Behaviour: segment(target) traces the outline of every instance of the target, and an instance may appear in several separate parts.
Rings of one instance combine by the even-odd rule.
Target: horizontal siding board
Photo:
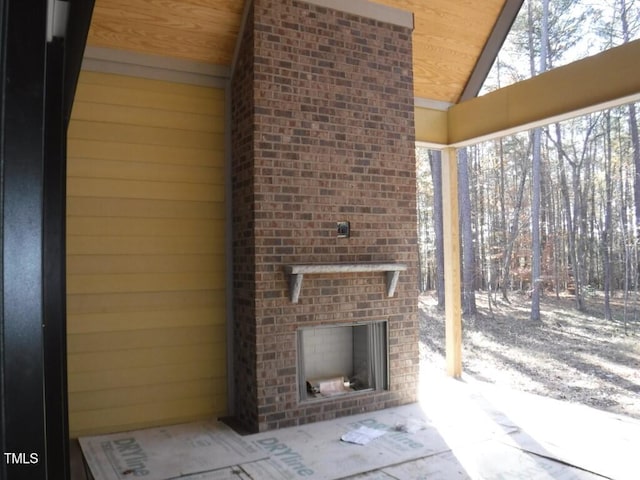
[[[67,276],[67,290],[69,294],[96,293],[121,293],[182,291],[201,290],[212,290],[224,288],[225,282],[224,272],[208,272],[204,273],[188,272],[186,273],[157,273],[76,275],[72,274]]]
[[[104,312],[75,314],[69,314],[69,323],[73,326],[68,330],[68,334],[77,334],[124,331],[165,328],[169,328],[177,326],[186,327],[217,325],[225,325],[225,307],[210,307],[208,308],[186,308],[179,310],[161,310]]]
[[[69,415],[69,423],[78,436],[103,433],[117,432],[149,427],[157,425],[168,425],[212,417],[211,405],[217,396],[213,398],[209,397],[186,398],[170,401],[156,401],[151,403],[114,408],[76,412]]]
[[[170,401],[158,401],[151,403],[114,408],[76,412],[70,419],[70,431],[77,432],[77,436],[138,429],[159,425],[164,425],[187,422],[194,420],[210,418],[225,411],[213,408],[213,405],[227,405],[223,395],[216,395],[212,397],[183,398]]]
[[[129,236],[163,236],[167,237],[178,236],[193,236],[200,235],[206,237],[212,237],[219,236],[220,231],[224,230],[224,220],[179,219],[181,218],[164,219],[134,218],[109,217],[105,218],[86,216],[81,217],[75,216],[67,219],[67,235],[106,235]]]
[[[221,272],[225,272],[224,255],[101,255],[73,255],[67,257],[67,274],[103,274],[126,273],[152,273]]]
[[[190,346],[206,344],[211,345],[219,344],[224,337],[225,327],[221,325],[209,325],[205,326],[157,328],[152,331],[148,329],[110,332],[104,332],[81,334],[68,334],[68,349],[69,355],[86,352],[117,352],[128,349],[145,348],[162,348],[174,346]]]
[[[67,335],[71,436],[157,425],[224,414],[227,408],[226,326],[224,129],[224,90],[82,71],[68,135],[67,224]]]
[[[199,364],[204,366],[214,362],[224,361],[226,352],[224,343],[217,343],[213,349],[211,344],[188,346],[172,346],[161,349],[153,348],[139,348],[131,350],[122,350],[115,352],[88,352],[72,354],[68,359],[68,373],[103,372],[106,366],[111,370],[127,370],[135,368],[159,367],[176,364]]]
[[[67,218],[78,216],[111,217],[146,218],[167,218],[188,219],[192,218],[209,219],[224,219],[225,207],[223,203],[213,202],[201,202],[140,199],[119,198],[81,197],[68,196],[67,201]]]
[[[175,146],[144,144],[122,143],[117,140],[109,141],[103,139],[91,140],[76,138],[69,143],[67,152],[70,162],[81,161],[88,159],[97,159],[121,161],[126,161],[134,163],[145,163],[187,166],[197,166],[219,168],[224,168],[224,152],[221,145],[216,145],[212,148],[199,148],[195,145],[185,146]]]
[[[223,391],[227,387],[222,379],[206,379],[202,380],[182,381],[174,383],[167,383],[149,386],[137,386],[106,390],[82,392],[74,392],[69,395],[69,407],[75,411],[87,411],[134,405],[142,405],[155,402],[159,397],[166,401],[177,400],[184,397],[191,398],[212,396],[218,391]]]
[[[155,127],[211,133],[224,133],[224,117],[220,116],[156,109],[150,114],[149,108],[89,102],[78,102],[74,107],[74,121],[92,121],[97,118],[102,122],[122,125]]]
[[[68,315],[95,313],[155,312],[159,310],[169,310],[199,308],[214,308],[218,307],[225,308],[225,290],[215,290],[213,291],[164,292],[129,293],[115,294],[85,294],[68,295],[67,302],[67,311]],[[129,329],[135,329],[136,325],[134,322]]]
[[[67,190],[69,195],[79,197],[83,196],[107,198],[124,198],[166,200],[192,201],[224,202],[224,186],[219,184],[215,185],[171,182],[149,182],[133,180],[121,180],[68,177],[67,182]]]
[[[206,87],[187,84],[177,83],[160,80],[154,80],[121,75],[82,71],[79,78],[79,84],[98,85],[102,85],[118,87],[127,89],[131,91],[146,91],[172,95],[180,95],[192,98],[216,98],[222,100],[224,99],[224,91],[220,89]]]
[[[223,178],[222,167],[189,166],[157,163],[153,164],[138,162],[113,160],[91,159],[69,157],[67,171],[68,177],[116,179],[188,183],[214,185],[222,185]]]
[[[69,376],[68,388],[70,392],[96,390],[107,390],[115,388],[172,383],[187,380],[205,379],[215,377],[223,378],[226,374],[226,365],[224,360],[216,363],[204,365],[198,362],[188,363],[174,363],[170,365],[166,365],[147,367],[133,367],[122,369],[104,369],[100,371],[88,372],[77,372]]]
[[[168,237],[144,236],[86,236],[68,235],[67,240],[68,252],[73,255],[101,255],[105,254],[122,255],[149,254],[153,255],[176,254],[203,254],[224,255],[224,238],[211,238],[195,236],[191,237],[182,237],[178,236]]]
[[[100,103],[108,99],[109,104],[116,105],[142,107],[155,110],[171,110],[169,111],[209,115],[224,111],[224,97],[211,97],[207,98],[167,93],[156,92],[151,90],[142,90],[110,85],[79,83],[74,99],[74,117],[78,114],[76,107],[83,103]]]
[[[100,121],[89,121],[72,119],[69,124],[68,137],[72,139],[79,139],[118,142],[129,144],[140,144],[189,148],[195,146],[207,150],[219,150],[224,143],[223,133],[209,133],[194,131],[165,128],[116,124]]]

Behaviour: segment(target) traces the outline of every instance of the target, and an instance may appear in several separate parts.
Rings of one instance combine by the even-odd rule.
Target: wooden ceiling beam
[[[431,148],[439,149],[447,145],[448,141],[448,114],[447,110],[427,107],[416,103],[414,111],[415,132],[416,140],[421,146],[425,146]]]
[[[420,139],[419,144],[425,147],[439,149],[447,145],[448,139],[448,109],[453,105],[450,103],[415,97],[414,117],[416,137]]]
[[[468,145],[549,124],[592,112],[640,100],[640,39],[593,56],[544,73],[538,76],[452,106],[448,112],[448,144],[457,147]]]

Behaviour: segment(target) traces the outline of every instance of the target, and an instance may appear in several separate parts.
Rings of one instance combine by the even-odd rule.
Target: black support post
[[[69,471],[66,355],[66,250],[65,242],[66,196],[66,125],[64,115],[64,42],[60,39],[54,39],[47,45],[44,146],[45,157],[43,176],[43,257],[44,345],[47,472],[57,472],[56,478],[69,479]]]
[[[46,450],[43,330],[44,316],[43,293],[43,197],[44,154],[46,32],[47,2],[5,0],[3,4],[2,51],[4,70],[0,80],[2,92],[2,125],[0,151],[2,167],[2,379],[3,476],[8,480],[47,479],[46,462]]]
[[[0,301],[0,480],[69,480],[69,472],[66,358],[65,206],[66,200],[66,132],[81,61],[93,7],[93,0],[70,0],[68,38],[47,38],[47,10],[54,0],[0,0],[0,252],[2,294]]]

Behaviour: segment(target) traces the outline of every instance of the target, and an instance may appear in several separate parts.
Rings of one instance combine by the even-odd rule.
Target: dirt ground
[[[640,419],[640,301],[637,306],[636,319],[632,308],[628,308],[628,323],[624,325],[624,303],[620,295],[612,300],[614,321],[605,321],[603,314],[603,298],[601,293],[592,293],[586,300],[587,311],[582,313],[575,310],[573,297],[548,295],[541,301],[541,322],[530,321],[530,300],[526,295],[513,292],[508,303],[501,300],[489,310],[486,292],[476,294],[478,313],[474,318],[463,318],[463,372],[477,379],[554,398],[583,404]],[[433,294],[427,293],[420,297],[421,358],[424,368],[444,368],[444,312],[439,310]]]

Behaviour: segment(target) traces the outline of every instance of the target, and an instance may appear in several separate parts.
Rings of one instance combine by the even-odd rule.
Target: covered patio
[[[400,480],[501,479],[579,479],[590,480],[605,479],[634,480],[640,465],[635,449],[640,441],[640,421],[582,406],[497,387],[463,375],[461,380],[452,379],[433,367],[423,369],[418,403],[301,426],[245,436],[238,440],[260,450],[259,459],[190,475],[186,466],[192,464],[187,454],[161,449],[165,463],[148,461],[151,478],[176,478],[170,464],[180,456],[186,478],[201,480],[271,480],[304,478],[329,480],[338,479]],[[84,464],[78,447],[76,443],[72,447],[73,480],[91,479],[92,467],[97,480],[115,479],[119,458],[101,457],[99,447],[89,456],[88,465]],[[362,427],[373,429],[382,435],[363,445],[341,441],[341,437]],[[219,444],[211,447],[208,458],[221,458]],[[96,437],[94,445],[123,437],[113,436]],[[193,448],[190,453],[195,457],[207,455],[200,449]],[[231,434],[227,430],[217,433],[221,439]],[[184,436],[185,444],[197,434]],[[145,432],[138,432],[143,439]]]
[[[198,479],[343,478],[631,478],[640,468],[631,446],[640,444],[638,421],[483,385],[463,376],[461,353],[460,257],[456,150],[466,145],[640,99],[640,44],[637,40],[479,97],[478,92],[523,1],[519,0],[412,1],[408,0],[98,0],[91,2],[49,0],[33,11],[17,0],[5,0],[2,87],[2,181],[3,281],[2,354],[2,449],[17,454],[35,453],[36,463],[2,465],[9,478],[81,478],[84,471],[76,440],[233,417],[250,435],[237,439],[263,455],[259,461],[229,465],[217,470],[185,472]],[[415,144],[442,151],[446,301],[446,362],[435,375],[419,371]],[[295,443],[306,467],[291,473],[267,447],[274,437]],[[378,426],[383,435],[364,447],[339,441],[358,422]],[[315,387],[328,377],[348,394],[315,399]],[[332,371],[314,370],[306,364],[340,356],[343,362]],[[121,479],[147,471],[137,464],[110,473]],[[388,448],[395,439],[414,452],[394,457]],[[346,354],[325,347],[348,343]]]

